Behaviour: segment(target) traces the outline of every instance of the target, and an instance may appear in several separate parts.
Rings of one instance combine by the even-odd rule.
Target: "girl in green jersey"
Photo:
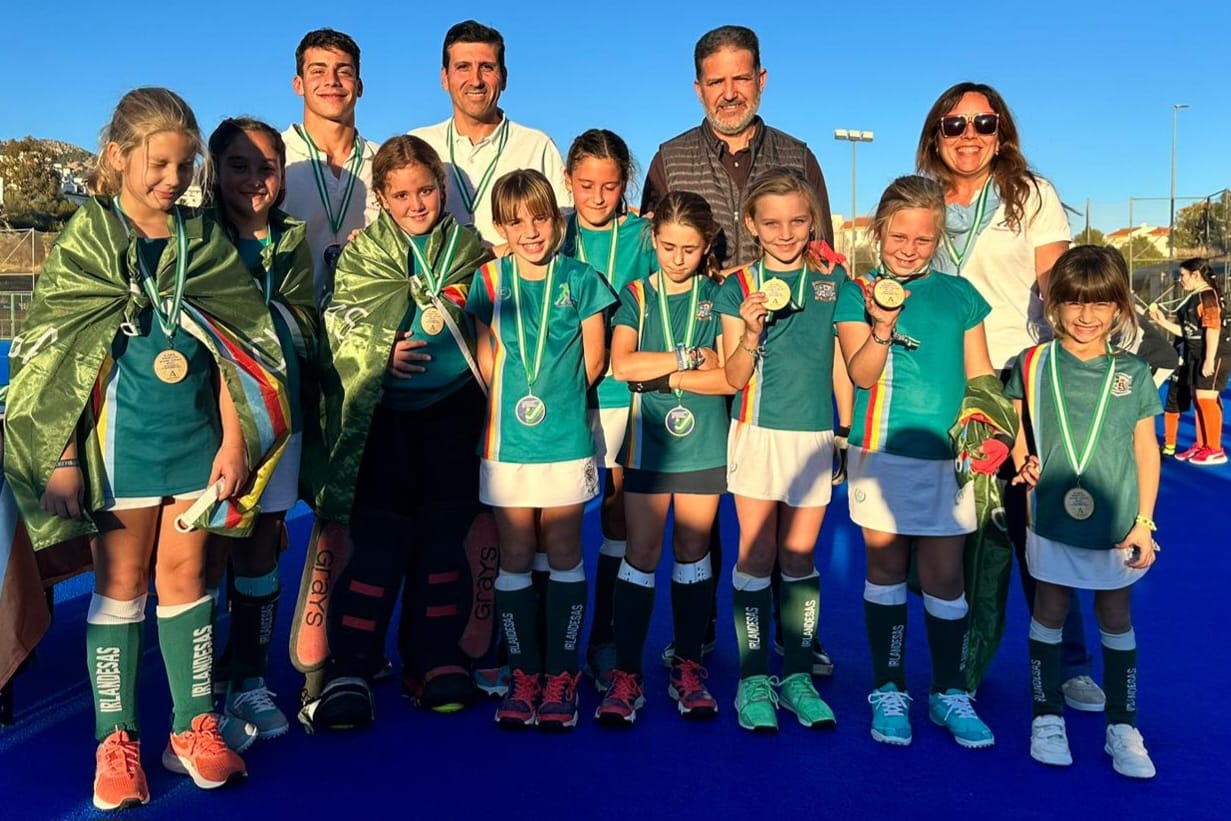
[[[627,284],[649,275],[657,266],[647,221],[629,212],[624,192],[636,172],[629,149],[618,135],[606,129],[589,129],[574,140],[565,159],[565,183],[574,198],[575,210],[569,219],[561,253],[572,256],[598,270],[618,294]],[[626,385],[613,378],[609,367],[589,394],[588,418],[594,439],[597,464],[604,472],[604,495],[601,511],[602,540],[597,561],[591,634],[587,652],[587,668],[600,691],[606,691],[616,653],[612,630],[612,600],[616,576],[626,549],[623,471],[618,459],[628,417],[630,398]]]
[[[1035,761],[1059,767],[1072,764],[1064,722],[1060,667],[1062,629],[1074,589],[1093,589],[1101,633],[1106,697],[1105,749],[1117,773],[1133,778],[1152,778],[1156,772],[1136,725],[1137,649],[1130,608],[1131,587],[1156,561],[1154,509],[1158,491],[1160,457],[1154,436],[1155,417],[1162,409],[1147,363],[1120,347],[1137,334],[1128,270],[1118,250],[1080,245],[1064,253],[1053,267],[1044,311],[1055,332],[1056,341],[1027,349],[1018,357],[1007,390],[1024,422],[1013,455],[1020,470],[1013,482],[1030,487],[1026,558],[1030,572],[1038,581],[1029,633],[1033,711],[1030,752]]]
[[[674,508],[673,550],[675,562],[671,589],[676,643],[669,692],[683,715],[693,717],[715,716],[718,705],[703,684],[707,674],[700,662],[715,582],[708,542],[721,494],[725,492],[727,408],[724,397],[734,392],[724,376],[721,327],[712,307],[719,286],[714,278],[718,265],[710,247],[720,230],[705,199],[689,192],[672,192],[659,202],[652,222],[658,272],[624,287],[614,319],[612,358],[614,374],[634,391],[619,461],[625,466],[626,509],[629,532],[628,551],[620,565],[615,586],[615,641],[617,654],[611,684],[596,714],[600,722],[618,725],[633,722],[644,699],[642,688],[642,655],[654,603],[654,575],[662,550],[663,532],[669,508]]]
[[[477,322],[479,366],[488,387],[487,413],[480,446],[479,499],[493,508],[500,539],[500,571],[495,583],[496,606],[508,653],[511,681],[496,717],[501,726],[564,730],[577,723],[578,647],[584,620],[587,586],[581,558],[581,524],[585,503],[599,493],[593,443],[586,419],[586,393],[606,367],[604,312],[616,299],[603,276],[589,266],[557,252],[565,223],[548,180],[538,171],[522,170],[501,177],[492,189],[493,220],[511,253],[480,268],[465,305]],[[541,603],[531,581],[535,552],[546,553],[551,571]],[[545,645],[541,649],[536,627],[539,606],[545,607]]]

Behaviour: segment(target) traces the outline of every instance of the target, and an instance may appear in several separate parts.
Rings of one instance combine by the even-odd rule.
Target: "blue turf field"
[[[206,794],[158,764],[170,704],[150,616],[140,693],[146,739],[143,758],[153,795],[151,806],[122,817],[157,819],[218,818],[303,818],[395,817],[604,818],[742,818],[805,817],[1036,818],[1047,812],[1074,819],[1225,818],[1231,794],[1223,757],[1230,724],[1220,704],[1228,664],[1220,649],[1218,604],[1231,578],[1231,552],[1226,535],[1231,466],[1207,469],[1166,462],[1157,518],[1163,552],[1156,567],[1137,585],[1134,611],[1140,652],[1139,723],[1160,775],[1152,782],[1133,782],[1116,775],[1102,750],[1103,716],[1070,712],[1067,718],[1075,765],[1051,770],[1028,758],[1029,704],[1024,601],[1014,579],[1006,640],[979,694],[978,710],[998,735],[995,749],[962,750],[926,717],[928,666],[920,603],[913,600],[907,659],[911,689],[922,698],[913,708],[914,745],[889,748],[871,741],[866,697],[870,676],[862,610],[863,557],[858,531],[848,522],[844,492],[835,499],[817,551],[823,591],[822,636],[837,665],[836,675],[818,687],[836,711],[840,725],[829,733],[805,730],[784,711],[778,736],[755,736],[738,728],[731,708],[737,671],[730,617],[720,620],[719,647],[709,663],[711,688],[721,701],[720,718],[709,724],[684,723],[666,694],[666,671],[655,663],[647,666],[647,703],[635,727],[619,732],[597,727],[591,718],[596,699],[588,680],[584,682],[581,726],[568,736],[498,732],[489,703],[446,717],[410,708],[394,682],[377,685],[377,724],[366,732],[308,737],[294,723],[289,736],[254,748],[246,757],[250,774],[247,784]],[[55,624],[39,651],[38,665],[17,681],[17,724],[0,732],[0,819],[101,818],[89,804],[93,764],[92,716],[83,655],[83,627],[90,582],[82,578],[60,587]],[[284,650],[309,521],[303,515],[292,525],[293,547],[284,557],[282,610],[269,681],[285,711],[292,714],[300,676],[290,667]],[[654,654],[669,639],[668,566],[663,565],[649,651]],[[727,557],[722,586],[724,613],[729,613],[729,566],[734,557],[735,513],[727,499],[722,511]],[[587,546],[597,546],[597,514],[587,516]],[[1086,597],[1087,641],[1097,648],[1097,633]],[[1187,421],[1180,433],[1181,449],[1194,433]]]

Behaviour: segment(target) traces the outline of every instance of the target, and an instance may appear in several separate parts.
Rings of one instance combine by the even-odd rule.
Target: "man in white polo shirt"
[[[314,281],[318,304],[324,304],[333,291],[333,267],[349,234],[373,221],[379,215],[379,205],[371,184],[371,168],[377,145],[360,137],[355,126],[355,106],[364,89],[360,76],[360,49],[351,37],[328,28],[307,33],[296,50],[296,72],[292,87],[304,100],[303,124],[293,124],[283,134],[287,156],[284,211],[306,223],[306,234],[315,264]]]
[[[525,169],[540,170],[552,184],[559,204],[565,208],[573,203],[564,185],[562,155],[547,134],[511,121],[498,106],[498,100],[507,83],[504,42],[500,32],[470,19],[450,27],[443,44],[441,84],[452,100],[452,116],[443,122],[413,130],[410,134],[424,139],[438,152],[447,169],[446,209],[463,225],[470,225],[500,253],[503,241],[492,224],[490,194],[495,180],[512,170]]]

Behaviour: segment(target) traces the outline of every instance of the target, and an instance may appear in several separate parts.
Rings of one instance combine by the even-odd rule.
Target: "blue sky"
[[[0,121],[0,138],[32,135],[65,140],[96,150],[98,132],[121,93],[138,85],[164,85],[179,91],[193,106],[206,132],[224,116],[250,113],[283,127],[300,116],[302,105],[291,89],[294,47],[305,31],[327,25],[350,33],[361,45],[365,93],[358,110],[359,130],[374,141],[448,116],[449,102],[439,83],[440,44],[449,25],[469,16],[502,30],[508,47],[509,85],[501,103],[512,118],[551,133],[563,153],[574,136],[589,127],[610,127],[625,137],[644,168],[660,142],[699,122],[702,113],[693,93],[692,45],[703,32],[722,23],[741,23],[759,32],[768,80],[761,111],[769,123],[808,141],[826,174],[834,212],[850,213],[851,147],[832,138],[834,128],[873,130],[876,142],[859,146],[859,212],[869,212],[887,181],[910,170],[921,121],[934,98],[953,82],[974,78],[999,88],[1017,117],[1027,159],[1054,182],[1066,203],[1080,210],[1092,199],[1095,226],[1108,230],[1127,224],[1128,198],[1168,196],[1173,103],[1188,103],[1179,116],[1177,195],[1198,197],[1231,186],[1231,12],[1225,2],[1119,2],[933,3],[930,15],[923,4],[888,0],[868,4],[685,2],[407,4],[397,11],[367,12],[361,3],[290,3],[91,4],[72,2],[10,4],[0,66],[11,93]],[[1137,203],[1133,222],[1167,223],[1167,202]]]

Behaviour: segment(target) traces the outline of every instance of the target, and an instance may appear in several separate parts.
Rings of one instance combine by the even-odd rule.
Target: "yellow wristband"
[[[1142,515],[1137,515],[1135,518],[1135,523],[1141,524],[1147,527],[1147,529],[1153,532],[1157,532],[1157,524],[1151,519]]]

